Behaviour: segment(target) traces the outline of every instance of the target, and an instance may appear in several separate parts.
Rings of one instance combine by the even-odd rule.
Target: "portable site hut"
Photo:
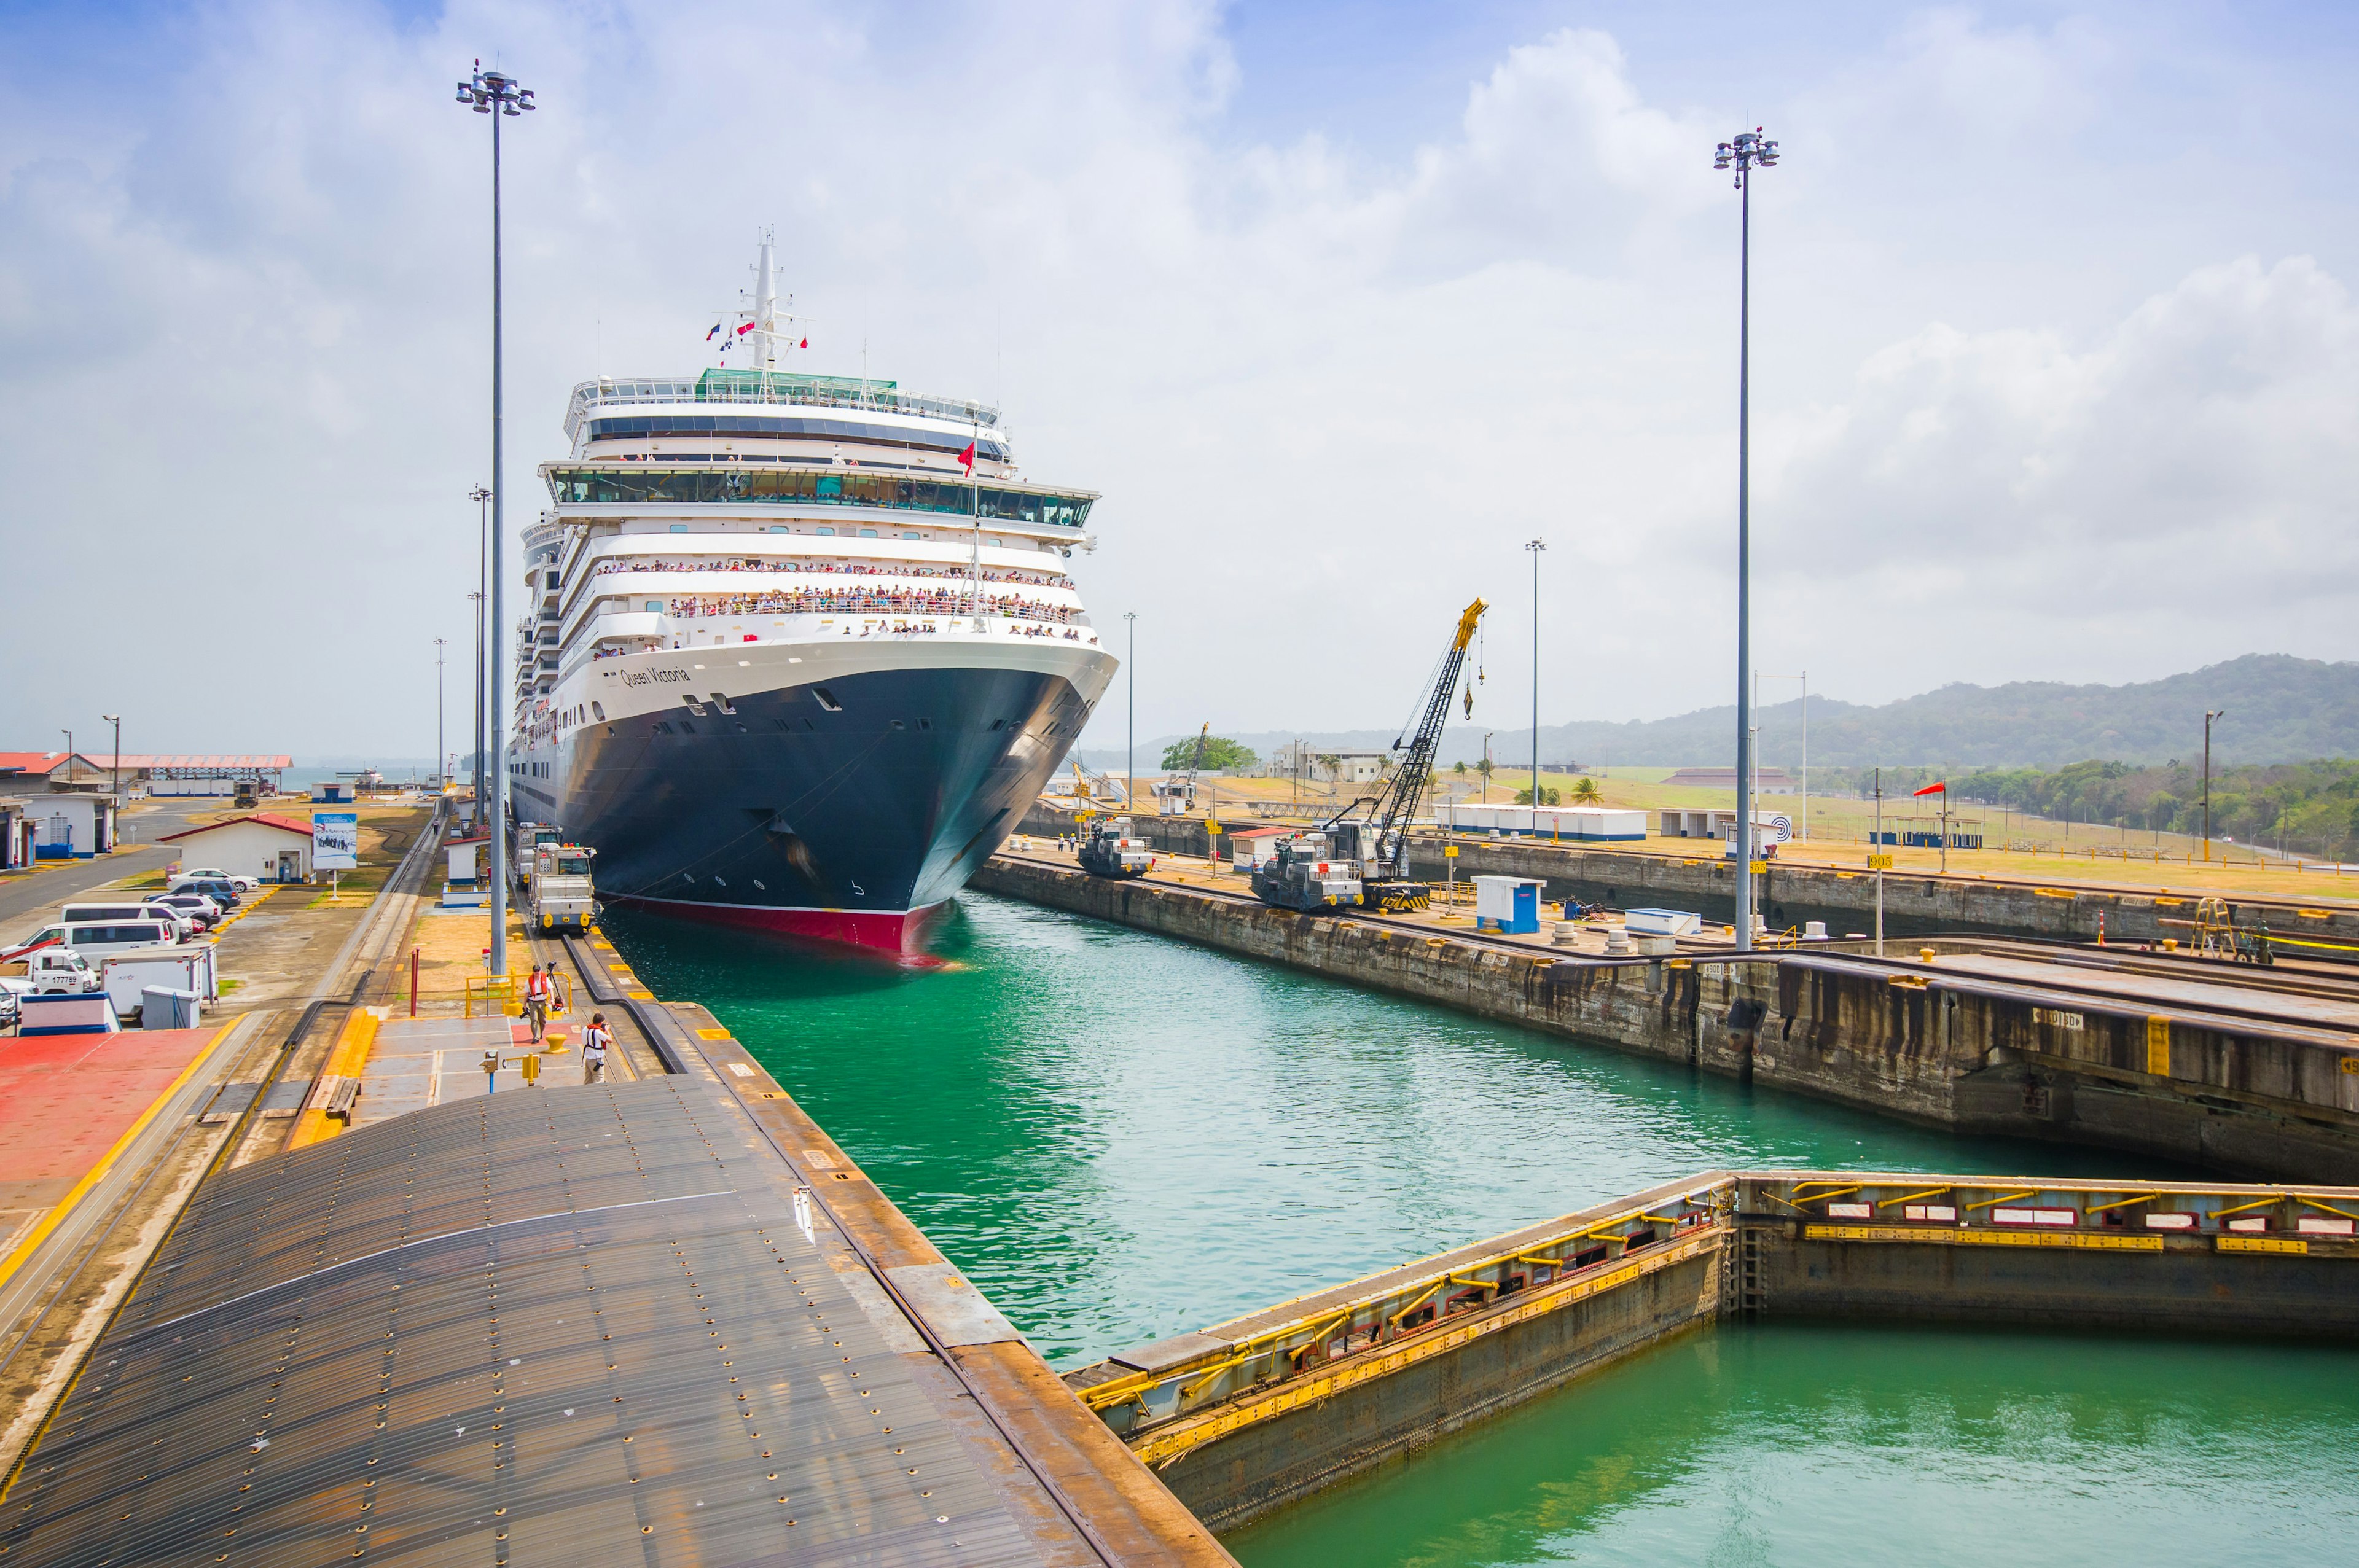
[[[164,837],[158,841],[170,846],[182,865],[214,865],[235,875],[252,875],[266,882],[302,882],[312,874],[312,825],[309,820],[258,812]]]
[[[1478,929],[1487,928],[1505,934],[1527,934],[1538,932],[1539,899],[1542,884],[1539,880],[1484,874],[1469,878],[1475,889],[1475,923]]]
[[[1274,860],[1277,839],[1292,829],[1278,827],[1228,833],[1233,869],[1247,872]]]
[[[1605,842],[1643,841],[1647,836],[1646,814],[1641,810],[1593,806],[1535,806],[1520,805],[1488,806],[1461,802],[1439,804],[1434,809],[1435,823],[1449,831],[1497,832],[1561,842]]]

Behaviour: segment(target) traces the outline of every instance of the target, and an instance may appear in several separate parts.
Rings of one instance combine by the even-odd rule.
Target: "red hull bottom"
[[[611,900],[672,917],[799,939],[849,946],[886,955],[904,962],[933,963],[923,948],[924,940],[948,905],[941,904],[904,912],[778,908],[619,896]]]

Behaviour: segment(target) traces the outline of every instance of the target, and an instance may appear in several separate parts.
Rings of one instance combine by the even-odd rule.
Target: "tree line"
[[[1886,799],[1906,798],[1917,788],[1945,778],[1956,801],[2017,810],[2061,822],[2145,829],[2196,836],[2204,832],[2202,773],[2200,764],[2179,760],[2146,766],[2092,759],[2057,768],[1986,768],[1951,773],[1926,767],[1887,767],[1881,771]],[[2270,843],[2336,859],[2340,849],[2359,840],[2359,760],[2321,759],[2305,763],[2213,765],[2210,786],[2212,834],[2248,843]],[[1825,770],[1832,792],[1864,797],[1873,792],[1874,770],[1848,768]]]

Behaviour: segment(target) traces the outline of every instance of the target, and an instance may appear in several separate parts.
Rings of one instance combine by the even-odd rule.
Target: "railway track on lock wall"
[[[1527,957],[1581,957],[1607,962],[1603,955],[1560,947],[1548,941],[1527,941],[1464,927],[1448,926],[1357,907],[1338,906],[1329,911],[1287,911],[1311,919],[1344,920]],[[1119,881],[1158,887],[1253,909],[1275,909],[1252,893],[1153,872]],[[1743,956],[1714,945],[1683,944],[1672,957],[1676,961],[1711,958],[1749,962],[1775,958],[1788,949],[1765,948]],[[1033,851],[1012,851],[1003,847],[997,853],[1002,857],[1074,874],[1086,874],[1069,860]],[[1613,955],[1612,962],[1662,961],[1636,956]]]

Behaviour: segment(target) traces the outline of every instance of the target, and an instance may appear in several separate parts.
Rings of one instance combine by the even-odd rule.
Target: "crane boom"
[[[1478,598],[1463,611],[1451,646],[1429,697],[1425,712],[1390,788],[1377,808],[1375,825],[1376,843],[1387,875],[1406,878],[1408,867],[1407,834],[1426,790],[1469,644],[1487,603]]]
[[[1343,903],[1395,911],[1427,908],[1428,889],[1409,880],[1408,834],[1426,790],[1451,700],[1458,688],[1469,645],[1487,603],[1478,598],[1465,609],[1430,690],[1424,694],[1421,719],[1412,737],[1393,749],[1407,752],[1383,795],[1354,800],[1312,831],[1279,839],[1277,861],[1254,871],[1254,892],[1266,903],[1311,913]],[[1345,817],[1363,804],[1370,807],[1367,818],[1346,822]]]

